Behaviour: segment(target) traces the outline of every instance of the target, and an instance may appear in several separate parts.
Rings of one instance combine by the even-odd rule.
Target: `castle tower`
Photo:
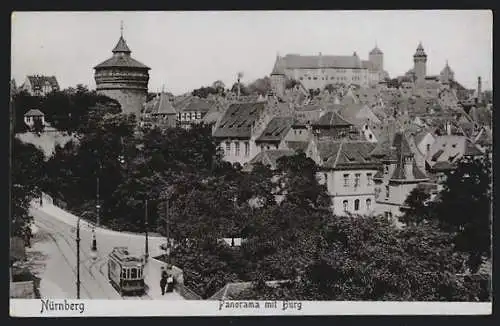
[[[149,75],[150,68],[139,62],[131,57],[131,52],[123,36],[123,24],[121,27],[121,35],[115,47],[112,51],[113,55],[112,57],[94,67],[95,73],[96,88],[98,93],[105,95],[116,100],[121,104],[122,113],[135,113],[136,117],[139,117],[142,108],[147,98]]]
[[[415,53],[413,57],[414,59],[414,71],[416,78],[416,84],[420,84],[424,83],[426,75],[426,68],[427,56],[424,50],[421,42],[420,42]]]
[[[270,76],[271,82],[271,86],[273,93],[279,97],[283,97],[283,96],[285,92],[285,86],[286,78],[284,66],[285,64],[284,59],[278,54],[276,58],[275,64]]]
[[[440,78],[442,83],[449,83],[449,82],[454,80],[454,72],[453,72],[448,64],[448,61],[446,61],[446,64],[440,74]]]
[[[377,45],[376,44],[375,48],[370,51],[369,56],[369,61],[372,62],[374,68],[378,71],[382,71],[383,69],[383,52],[379,49]]]

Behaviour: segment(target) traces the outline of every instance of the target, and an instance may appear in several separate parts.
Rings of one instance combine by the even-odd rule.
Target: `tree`
[[[41,119],[34,119],[33,131],[39,134],[44,131],[45,126],[44,125]]]
[[[12,175],[12,199],[11,236],[19,236],[25,238],[31,235],[31,228],[32,218],[29,213],[29,208],[31,200],[40,195],[40,186],[44,179],[44,155],[42,151],[30,144],[23,143],[16,137],[13,141],[12,154],[13,158]]]
[[[492,217],[491,202],[491,159],[485,155],[472,159],[464,159],[459,162],[456,169],[448,173],[445,184],[435,208],[436,217],[443,229],[455,233],[455,243],[458,249],[469,254],[468,265],[473,273],[478,270],[484,257],[491,258],[491,221]]]
[[[479,289],[463,283],[455,276],[461,270],[461,257],[454,249],[452,236],[431,224],[423,224],[398,231],[384,218],[332,217],[324,227],[314,247],[315,252],[312,257],[300,279],[293,279],[278,288],[256,287],[242,293],[234,299],[302,300],[357,300],[438,301],[476,301]],[[299,253],[295,257],[296,261],[302,260],[305,256]]]
[[[270,78],[266,76],[267,77],[257,79],[255,81],[248,85],[247,90],[249,94],[255,94],[264,95],[268,94],[271,89],[271,83]]]
[[[420,187],[415,187],[409,194],[400,210],[404,215],[400,218],[404,223],[417,225],[431,218],[432,207],[432,203],[429,202],[430,198],[430,194]]]
[[[294,87],[300,83],[296,80],[292,78],[287,78],[285,84],[285,89],[291,89],[296,88]]]

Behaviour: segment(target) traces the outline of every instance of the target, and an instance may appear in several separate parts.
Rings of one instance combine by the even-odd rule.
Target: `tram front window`
[[[131,279],[137,279],[138,277],[137,273],[137,269],[136,268],[132,268],[131,271]]]
[[[122,269],[121,274],[121,278],[124,279],[126,278],[126,270],[124,269]]]

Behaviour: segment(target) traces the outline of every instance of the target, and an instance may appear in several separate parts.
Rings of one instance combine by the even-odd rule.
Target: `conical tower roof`
[[[277,55],[274,67],[271,73],[271,75],[285,75],[284,63],[285,65],[284,58],[283,58],[278,55]]]
[[[128,46],[126,42],[123,37],[124,36],[120,36],[120,38],[118,41],[118,42],[112,51],[114,53],[131,53],[131,51]]]
[[[381,55],[384,53],[378,48],[377,44],[370,52],[369,54],[372,55]]]
[[[414,55],[414,57],[427,57],[426,53],[425,52],[421,42],[419,42],[419,44]]]
[[[446,61],[446,65],[445,66],[441,72],[441,74],[446,74],[444,73],[453,74],[453,72],[450,67],[448,63],[448,61]]]

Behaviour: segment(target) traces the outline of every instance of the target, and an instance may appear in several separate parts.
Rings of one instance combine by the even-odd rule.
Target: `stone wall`
[[[143,90],[127,89],[114,89],[112,90],[99,90],[98,93],[105,95],[111,98],[116,100],[120,103],[121,107],[123,113],[135,113],[137,119],[139,117],[144,104],[147,98],[147,92]]]

